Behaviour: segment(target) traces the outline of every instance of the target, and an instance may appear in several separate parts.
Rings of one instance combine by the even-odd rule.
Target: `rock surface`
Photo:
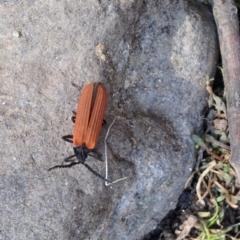
[[[47,2],[35,1],[0,1],[1,30],[0,39],[0,104],[0,129],[2,142],[0,178],[0,211],[1,239],[129,239],[139,239],[155,227],[156,223],[174,206],[190,174],[195,160],[193,143],[190,137],[191,133],[200,130],[202,122],[201,112],[206,104],[205,94],[205,76],[214,74],[218,51],[215,28],[208,9],[185,0],[173,1],[165,0],[156,2],[148,1],[72,1],[59,0]],[[48,168],[61,162],[63,158],[72,154],[72,146],[60,140],[62,135],[71,134],[73,127],[70,120],[72,110],[75,110],[81,89],[86,83],[99,81],[105,83],[109,96],[106,117],[107,125],[103,127],[98,146],[98,151],[104,153],[104,136],[114,116],[119,116],[112,128],[108,139],[110,168],[110,180],[128,176],[127,180],[108,187],[81,165],[70,169],[47,172]],[[89,157],[88,164],[104,175],[104,164]]]

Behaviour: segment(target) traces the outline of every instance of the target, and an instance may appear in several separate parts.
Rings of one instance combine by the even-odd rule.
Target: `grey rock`
[[[214,74],[218,51],[215,28],[208,9],[201,5],[182,0],[176,1],[165,0],[156,2],[148,1],[64,1],[60,0],[53,2],[29,1],[0,1],[0,39],[0,113],[0,130],[2,142],[0,178],[1,224],[0,239],[139,239],[155,227],[168,211],[174,207],[195,162],[194,145],[190,137],[191,133],[200,131],[202,123],[201,112],[206,104],[205,77]],[[72,146],[62,141],[61,136],[72,133],[71,111],[75,110],[81,89],[86,83],[99,81],[105,84],[109,95],[106,119],[108,124],[103,127],[97,150],[104,153],[104,138],[107,128],[115,116],[119,116],[112,128],[108,139],[109,177],[113,180],[127,176],[127,180],[117,183],[111,187],[106,187],[103,182],[80,165],[70,169],[47,172],[48,168],[60,163],[64,158],[72,154]],[[104,174],[104,164],[89,157],[88,164],[100,173]],[[19,33],[17,38],[13,33]]]

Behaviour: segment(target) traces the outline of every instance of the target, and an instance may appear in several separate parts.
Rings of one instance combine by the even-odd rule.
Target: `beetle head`
[[[80,145],[82,146],[75,147],[73,148],[74,150],[75,155],[77,159],[80,163],[84,163],[90,152],[90,151],[85,145],[85,144]]]

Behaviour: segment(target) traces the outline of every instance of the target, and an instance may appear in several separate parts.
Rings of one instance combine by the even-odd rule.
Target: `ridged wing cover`
[[[77,111],[74,128],[73,139],[73,144],[76,146],[80,146],[85,142],[85,138],[88,126],[90,115],[91,105],[93,92],[94,88],[94,84],[92,83],[85,87],[80,97],[78,105]]]
[[[97,93],[93,109],[91,115],[89,124],[87,130],[85,141],[86,147],[89,149],[94,149],[96,146],[97,142],[102,126],[104,116],[106,107],[107,97],[106,91],[104,86],[101,83],[98,87]]]

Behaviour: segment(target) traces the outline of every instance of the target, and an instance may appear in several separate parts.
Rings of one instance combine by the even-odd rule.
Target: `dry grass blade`
[[[212,184],[211,186],[212,182],[211,179],[208,179],[208,186],[205,182],[203,178],[203,182],[206,188],[206,190],[204,194],[203,194],[201,198],[203,199],[209,194],[211,198],[213,197],[211,191],[210,192],[211,188]]]
[[[188,179],[185,184],[184,189],[188,187],[194,176],[196,172],[194,171]]]
[[[226,201],[231,207],[236,209],[237,207],[238,209],[238,205],[234,204],[231,200],[231,195],[228,190],[221,185],[221,184],[216,181],[214,182],[216,186],[222,190],[225,196]]]
[[[208,166],[203,172],[200,176],[197,183],[196,188],[197,195],[198,199],[198,203],[199,202],[203,205],[205,205],[204,200],[203,202],[203,197],[201,195],[201,184],[203,180],[203,179],[210,171],[213,167],[217,164],[215,160],[211,162],[208,165]]]

